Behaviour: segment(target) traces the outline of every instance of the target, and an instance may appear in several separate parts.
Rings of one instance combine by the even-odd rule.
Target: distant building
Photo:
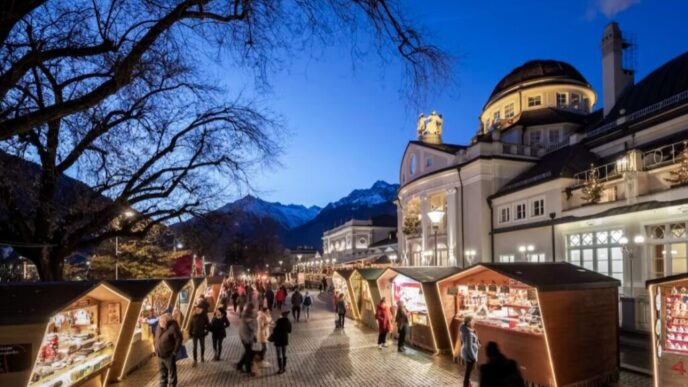
[[[604,29],[602,41],[603,108],[594,109],[599,98],[586,79],[570,64],[553,60],[534,60],[517,67],[497,84],[480,114],[478,131],[468,145],[442,143],[443,118],[437,114],[419,117],[417,128],[418,139],[409,142],[402,158],[397,206],[400,262],[407,265],[456,266],[463,267],[480,262],[523,262],[565,261],[618,279],[622,285],[618,292],[635,304],[635,327],[649,329],[649,306],[644,280],[688,271],[688,75],[688,52],[668,61],[634,85],[633,71],[623,60],[628,45],[615,22]]]
[[[396,237],[393,238],[393,244],[391,235],[396,234],[396,227],[388,217],[383,217],[369,220],[357,220],[353,219],[335,228],[325,231],[322,238],[323,242],[323,259],[331,262],[335,258],[337,265],[351,263],[358,261],[368,261],[379,258],[380,255],[384,255],[384,248],[390,247],[396,253],[397,248],[396,243]]]
[[[285,270],[292,271],[296,271],[296,268],[299,263],[305,263],[313,260],[319,252],[318,250],[310,246],[300,246],[295,248],[289,248],[285,249],[284,254],[286,259],[283,265],[285,265]]]

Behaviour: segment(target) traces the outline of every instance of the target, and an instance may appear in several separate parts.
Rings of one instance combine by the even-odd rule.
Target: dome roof
[[[489,104],[497,96],[504,91],[509,89],[517,84],[542,78],[558,78],[569,81],[579,82],[588,85],[587,80],[574,67],[567,63],[554,60],[533,60],[527,62],[511,71],[508,75],[501,79],[494,89],[489,98],[487,104]]]

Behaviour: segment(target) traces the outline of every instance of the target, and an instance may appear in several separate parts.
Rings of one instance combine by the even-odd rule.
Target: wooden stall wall
[[[122,380],[127,374],[126,366],[128,355],[132,349],[133,345],[132,341],[136,326],[141,310],[143,303],[142,301],[133,301],[129,306],[128,310],[121,315],[123,320],[120,338],[115,348],[112,366],[108,376],[110,382]]]
[[[429,323],[434,337],[435,351],[443,353],[449,353],[451,350],[451,342],[449,337],[444,314],[441,303],[442,303],[436,283],[425,283],[422,284],[425,300],[428,310]]]
[[[455,320],[454,317],[458,310],[458,306],[457,295],[449,294],[449,288],[456,287],[457,285],[453,283],[441,282],[438,284],[439,292],[439,297],[443,311],[444,311],[442,318],[444,320],[445,328],[447,331],[447,335],[450,341],[452,356],[457,357],[459,353],[460,347],[458,331],[460,325],[458,320]]]
[[[368,286],[369,296],[372,306],[372,311],[371,316],[363,319],[366,324],[372,328],[377,329],[377,321],[375,317],[375,308],[379,303],[381,299],[380,293],[378,289],[376,280],[366,280]],[[389,306],[394,308],[390,310],[396,310],[396,305],[392,305],[391,302]],[[393,332],[396,331],[396,324],[393,324]],[[370,322],[367,321],[370,320]]]
[[[539,292],[540,307],[548,340],[558,385],[562,386],[577,385],[583,386],[602,385],[617,380],[619,371],[618,310],[618,288],[595,289],[543,292]],[[595,356],[584,356],[591,351],[595,351]]]
[[[9,348],[10,345],[17,346],[16,349],[20,349],[19,346],[26,350],[27,344],[30,348],[30,361],[14,372],[0,372],[0,386],[26,386],[31,376],[31,372],[37,359],[43,338],[46,332],[48,321],[44,323],[27,325],[14,325],[2,326],[0,329],[0,347]]]

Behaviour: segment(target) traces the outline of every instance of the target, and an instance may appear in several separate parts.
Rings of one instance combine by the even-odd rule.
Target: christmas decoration
[[[415,211],[410,211],[404,218],[403,226],[403,230],[404,235],[416,235],[420,233],[421,227],[421,222],[420,215]]]
[[[666,181],[677,184],[684,184],[688,183],[688,142],[684,140],[683,145],[683,150],[678,157],[678,166],[674,169],[670,171],[670,177],[665,178]]]
[[[582,190],[582,198],[585,202],[589,204],[598,203],[601,199],[603,188],[602,184],[600,183],[597,169],[591,163],[591,168],[586,175],[586,180],[583,185]]]

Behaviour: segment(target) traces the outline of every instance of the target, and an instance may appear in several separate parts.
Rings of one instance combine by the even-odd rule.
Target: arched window
[[[417,158],[415,154],[413,154],[410,159],[409,164],[409,172],[411,175],[415,174],[415,173],[417,169]]]

